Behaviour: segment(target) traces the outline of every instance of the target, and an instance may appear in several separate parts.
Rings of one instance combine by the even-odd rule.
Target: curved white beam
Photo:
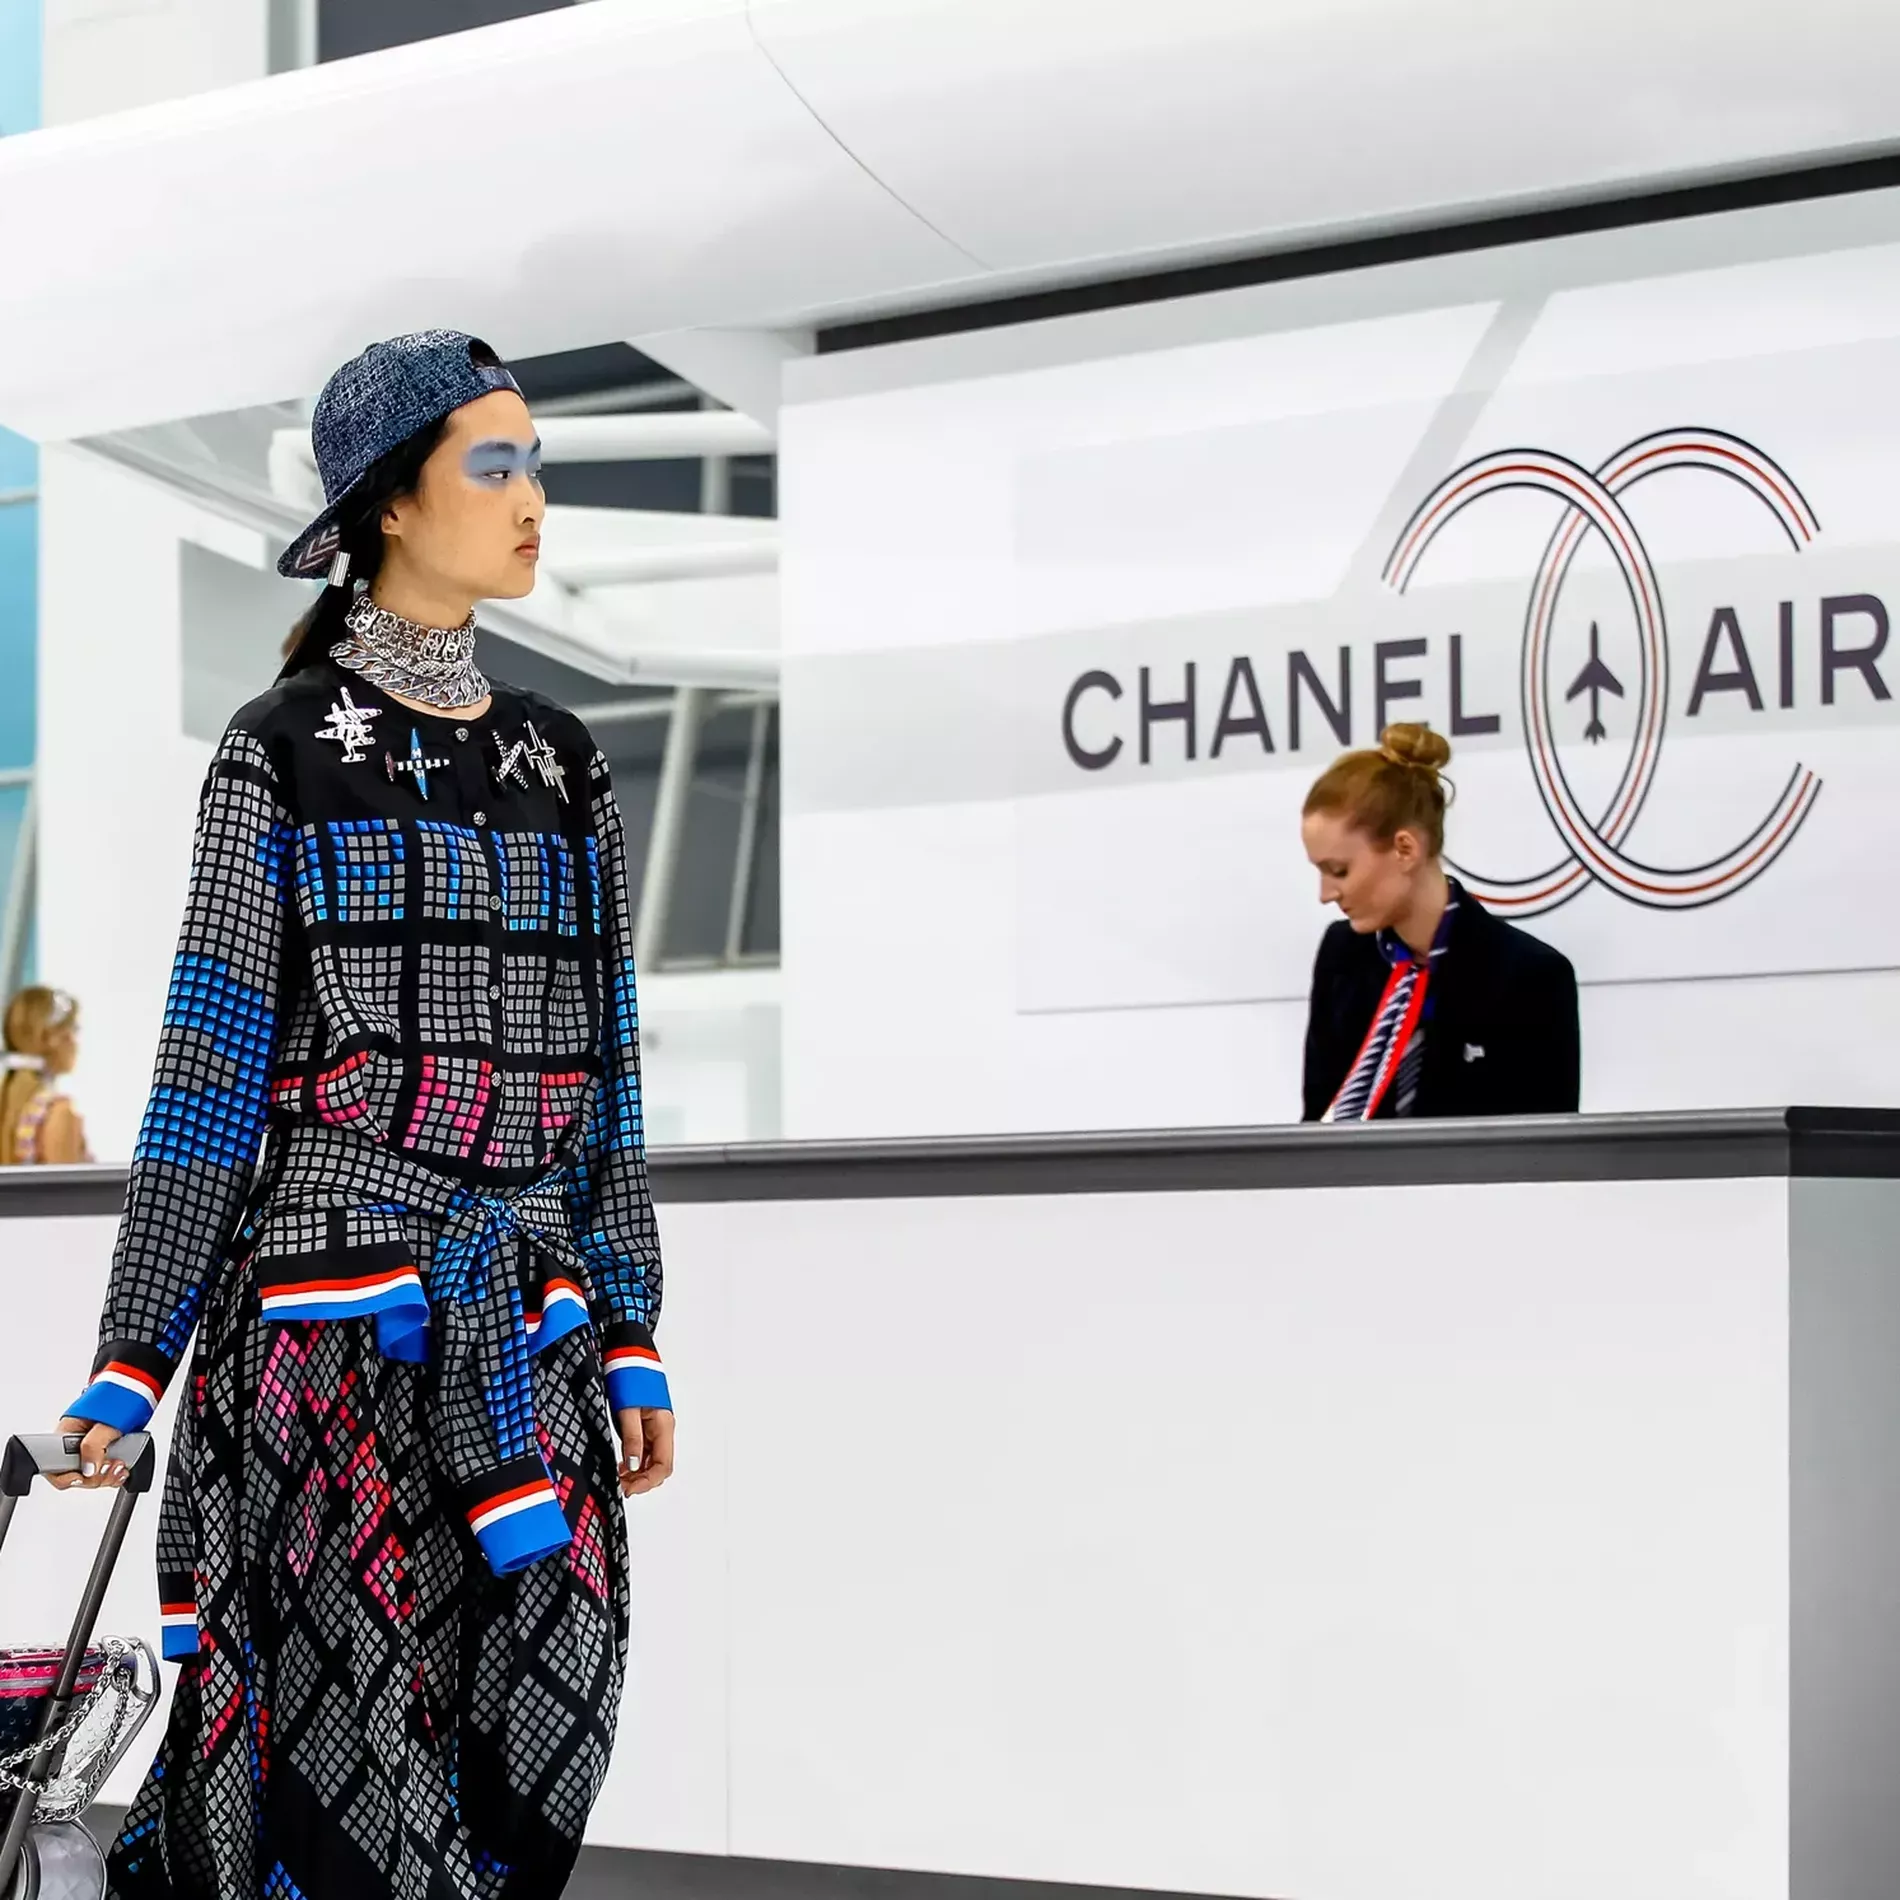
[[[716,584],[696,601],[643,598],[636,588],[601,593],[567,585],[550,560],[531,595],[516,601],[485,601],[479,613],[484,628],[605,681],[770,691],[777,680],[776,617],[769,600],[723,598]],[[308,501],[271,492],[260,483],[221,482],[201,472],[189,477],[137,433],[88,442],[84,454],[112,463],[261,535],[270,556],[309,519]],[[664,555],[692,533],[703,533],[711,546],[757,536],[759,525],[588,508],[556,507],[548,514],[547,535],[551,549],[572,548],[569,565],[577,568],[622,548],[628,536],[643,534],[674,537],[655,546]],[[281,430],[270,445],[274,469],[300,440],[300,431]],[[733,587],[755,591],[759,584],[740,577]]]
[[[729,407],[775,429],[780,403],[784,364],[812,354],[815,342],[811,332],[707,328],[634,338],[634,347]]]
[[[676,414],[542,417],[536,421],[546,461],[553,463],[590,463],[723,457],[772,452],[776,434],[747,416],[724,411],[691,411]],[[274,430],[269,448],[269,473],[273,492],[286,501],[315,511],[323,506],[308,433],[300,427]]]
[[[1596,0],[1588,9],[1482,0],[811,0],[753,0],[758,39],[815,114],[898,199],[998,274],[1102,273],[1113,259],[1165,260],[1451,216],[1868,149],[1900,138],[1900,106],[1889,81],[1900,46],[1900,10],[1863,0],[1815,0],[1796,8],[1704,0]]]
[[[970,270],[970,261],[870,178],[812,116],[757,45],[738,0],[626,0],[626,4],[561,7],[529,18],[105,117],[0,139],[0,424],[45,441],[312,395],[336,365],[376,337],[439,324],[470,330],[512,358],[723,320],[735,305],[797,310],[877,293],[895,278],[921,290]]]
[[[632,546],[567,557],[556,567],[556,578],[570,587],[592,589],[604,587],[706,579],[776,572],[781,544],[775,534],[742,539],[708,540],[657,546]]]
[[[545,458],[553,462],[608,462],[733,456],[771,452],[775,445],[775,432],[747,415],[719,409],[657,414],[549,416],[537,420]]]
[[[627,0],[581,6],[0,143],[0,423],[45,440],[303,396],[370,337],[441,322],[482,333],[508,356],[703,327],[797,331],[819,320],[1290,242],[1891,147],[1900,142],[1900,9],[1854,0],[1739,9],[1732,0],[1600,0],[1588,13],[1486,0],[1036,0]],[[517,159],[490,156],[484,128],[534,128]]]

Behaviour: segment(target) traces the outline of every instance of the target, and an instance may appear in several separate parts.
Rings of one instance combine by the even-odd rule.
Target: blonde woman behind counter
[[[0,1055],[0,1165],[67,1164],[91,1161],[83,1126],[71,1100],[53,1086],[54,1080],[71,1072],[77,1060],[77,1006],[71,995],[41,985],[21,989],[7,1006],[3,1022],[5,1049]]]
[[[1304,1119],[1345,1122],[1397,1116],[1486,1116],[1571,1112],[1580,1104],[1577,980],[1566,957],[1540,940],[1492,915],[1448,873],[1442,859],[1451,749],[1445,738],[1421,724],[1386,727],[1378,748],[1344,753],[1314,784],[1303,806],[1302,841],[1319,877],[1319,898],[1343,913],[1322,938],[1314,973],[1304,1065]]]

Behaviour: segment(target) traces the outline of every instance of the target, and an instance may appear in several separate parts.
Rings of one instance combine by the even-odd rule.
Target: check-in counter
[[[680,1412],[678,1477],[634,1510],[635,1656],[615,1764],[593,1824],[602,1845],[722,1857],[727,1868],[798,1862],[1304,1900],[1888,1900],[1900,1880],[1900,1296],[1900,1115],[1779,1111],[668,1151],[653,1162],[667,1260],[666,1350]],[[48,1425],[86,1370],[123,1174],[87,1168],[0,1175],[1,1424]],[[76,1567],[97,1499],[65,1499],[19,1527],[0,1586],[0,1640],[22,1640],[59,1622],[54,1557]],[[113,1597],[111,1626],[152,1631],[148,1513]]]

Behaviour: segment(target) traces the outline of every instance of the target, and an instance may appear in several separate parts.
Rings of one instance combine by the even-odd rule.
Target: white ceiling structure
[[[547,511],[546,544],[559,560],[545,561],[533,592],[521,601],[484,604],[484,626],[611,685],[684,685],[770,692],[778,679],[777,594],[778,545],[775,522],[727,515],[555,505]],[[267,553],[285,544],[323,504],[308,438],[293,405],[282,404],[86,437],[83,448],[260,534]],[[750,419],[715,413],[651,418],[667,422],[739,424],[756,431]],[[585,418],[623,431],[640,417]],[[580,419],[549,418],[542,428],[568,430]],[[713,438],[702,453],[729,453],[729,445]]]
[[[0,142],[0,423],[42,440],[90,438],[307,398],[334,365],[375,336],[448,321],[523,357],[627,338],[742,413],[701,419],[734,446],[770,444],[779,360],[806,347],[814,323],[1494,210],[1878,150],[1900,141],[1900,11],[1883,0],[1815,0],[1796,10],[1713,0],[1601,0],[1587,12],[1534,0],[794,0],[600,0],[489,28]],[[589,547],[592,580],[560,603],[564,642],[627,654],[621,634],[597,626],[603,599],[678,580],[653,546]],[[694,417],[562,418],[573,455],[629,449],[643,428],[672,442]],[[770,568],[760,523],[716,531],[746,549],[702,556],[750,585]]]
[[[502,25],[0,142],[0,423],[46,440],[299,397],[369,338],[449,317],[518,357],[683,329],[808,327],[816,320],[1463,212],[1868,149],[1900,139],[1900,12],[1881,0],[1812,0],[1802,8],[1738,6],[1731,0],[1602,0],[1587,12],[1541,0],[791,0],[599,0]]]

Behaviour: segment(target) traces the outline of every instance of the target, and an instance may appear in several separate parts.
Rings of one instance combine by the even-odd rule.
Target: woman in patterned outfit
[[[515,382],[484,344],[439,330],[374,346],[334,376],[315,410],[313,441],[329,505],[279,562],[285,574],[329,577],[274,688],[237,714],[213,757],[200,804],[189,898],[93,1370],[64,1428],[84,1431],[85,1483],[119,1483],[111,1439],[146,1424],[196,1331],[159,1523],[165,1653],[183,1662],[166,1739],[111,1856],[112,1892],[128,1900],[530,1899],[563,1887],[612,1747],[629,1631],[622,1497],[653,1490],[672,1469],[671,1402],[653,1343],[662,1279],[642,1146],[632,935],[622,826],[602,756],[577,718],[544,698],[485,680],[473,663],[474,602],[530,591],[543,511],[537,438]]]

